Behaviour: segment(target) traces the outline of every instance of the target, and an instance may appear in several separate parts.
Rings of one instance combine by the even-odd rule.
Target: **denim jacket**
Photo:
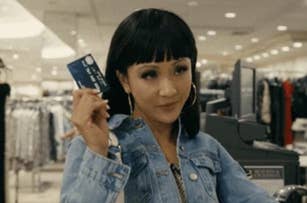
[[[175,180],[168,163],[160,147],[148,126],[140,119],[134,119],[126,115],[113,115],[109,122],[109,127],[116,135],[121,147],[121,153],[122,163],[99,155],[87,148],[83,140],[80,136],[74,138],[70,145],[66,160],[61,193],[61,203],[106,203],[115,202],[119,192],[124,190],[125,198],[125,203],[138,203],[142,202],[149,203],[176,203],[180,202],[180,197]],[[205,133],[199,132],[195,138],[188,138],[186,131],[183,130],[183,126],[179,125],[179,129],[177,141],[177,153],[186,196],[188,203],[215,203],[219,202],[228,203],[271,203],[275,202],[265,191],[248,180],[243,170],[240,166],[215,139]]]

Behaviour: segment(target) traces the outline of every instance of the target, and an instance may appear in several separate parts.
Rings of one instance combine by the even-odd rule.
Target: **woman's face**
[[[179,58],[181,59],[159,62],[145,63],[133,65],[127,69],[127,76],[121,75],[119,78],[126,92],[132,93],[135,101],[134,116],[141,117],[147,120],[167,124],[171,124],[178,118],[185,103],[189,96],[191,88],[192,81],[191,66],[191,62],[189,58]]]

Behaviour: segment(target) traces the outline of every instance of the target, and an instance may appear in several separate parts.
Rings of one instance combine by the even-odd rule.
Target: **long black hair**
[[[196,85],[196,79],[195,70],[197,58],[197,50],[194,37],[188,25],[177,15],[169,11],[158,9],[143,9],[134,12],[126,18],[120,23],[113,36],[111,42],[107,59],[106,70],[106,79],[112,88],[103,97],[109,100],[110,110],[110,115],[119,114],[130,114],[130,110],[128,102],[127,95],[121,85],[116,75],[116,70],[123,74],[127,75],[127,68],[134,64],[152,62],[162,62],[167,56],[167,60],[176,59],[187,57],[191,60],[192,81]],[[192,87],[190,95],[185,104],[181,113],[181,119],[184,126],[190,137],[195,136],[199,130],[199,110],[198,99],[192,106],[192,101],[196,95]]]

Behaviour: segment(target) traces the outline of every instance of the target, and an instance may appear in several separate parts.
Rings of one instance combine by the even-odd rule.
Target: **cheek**
[[[194,91],[190,88],[192,88],[192,81],[191,77],[188,77],[180,81],[180,88],[179,86],[181,93],[182,91],[182,95],[185,100],[188,99],[189,95],[190,95],[190,91]]]
[[[137,102],[139,104],[145,104],[143,103],[151,104],[147,102],[153,101],[152,100],[154,96],[154,92],[153,88],[143,83],[139,82],[135,82],[131,89],[133,94],[134,99],[135,97],[135,102]]]

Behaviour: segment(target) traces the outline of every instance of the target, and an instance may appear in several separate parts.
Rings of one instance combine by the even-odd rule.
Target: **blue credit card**
[[[91,54],[89,54],[72,62],[67,65],[68,68],[72,76],[76,82],[79,88],[87,88],[96,89],[103,93],[104,93],[110,89],[110,87],[106,81],[98,66],[93,57]]]

